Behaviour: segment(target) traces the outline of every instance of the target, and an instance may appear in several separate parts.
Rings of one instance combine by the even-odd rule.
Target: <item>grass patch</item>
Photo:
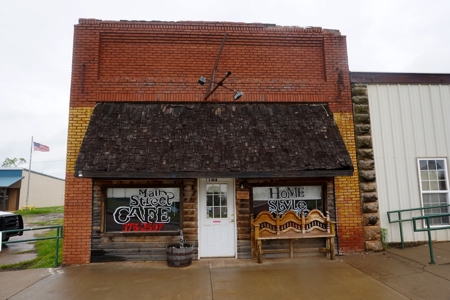
[[[26,250],[24,251],[15,252],[12,254],[24,254],[33,253],[36,251],[34,250]],[[31,241],[30,244],[33,244]]]
[[[31,223],[33,224],[33,225],[41,227],[42,226],[62,225],[63,225],[63,219],[61,218],[56,218],[58,219],[54,219],[46,221],[39,221]]]
[[[53,207],[49,207],[37,208],[33,210],[20,210],[15,212],[16,214],[20,214],[24,216],[27,215],[45,214],[54,213],[63,213],[64,211],[64,207],[62,206],[57,206]]]
[[[383,250],[386,251],[388,248],[388,242],[389,238],[388,229],[386,228],[381,228],[381,241]]]
[[[50,240],[41,240],[36,242],[36,246],[37,256],[38,260],[27,268],[31,269],[55,267],[55,254],[56,242],[55,238]],[[42,234],[36,234],[36,237],[48,237],[56,235],[56,228]],[[58,266],[61,262],[62,258],[62,240],[60,238],[58,248]]]
[[[38,259],[39,258],[35,258],[35,259],[27,261],[16,263],[15,264],[3,265],[0,266],[0,272],[4,271],[8,271],[25,270],[27,269],[34,264],[35,264]]]

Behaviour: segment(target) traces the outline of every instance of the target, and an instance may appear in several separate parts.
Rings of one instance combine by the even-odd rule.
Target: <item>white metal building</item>
[[[352,84],[366,85],[368,99],[377,191],[381,228],[388,228],[389,242],[400,242],[400,232],[398,223],[389,224],[388,219],[388,211],[449,204],[450,112],[450,74],[416,74],[382,73],[352,73]],[[403,236],[405,242],[427,241],[427,236],[425,232],[414,232],[412,222],[408,222],[403,224]],[[448,213],[448,207],[433,210],[408,212],[402,213],[402,220],[425,214]],[[450,229],[432,231],[432,240],[450,240]],[[433,226],[445,226],[450,224],[448,217],[433,220]],[[391,215],[391,220],[398,220],[397,215]],[[418,227],[422,226],[422,222],[418,222]]]
[[[3,198],[6,194],[6,206],[0,205],[0,211],[5,207],[9,211],[21,209],[24,206],[46,207],[57,206],[63,206],[64,204],[65,180],[55,177],[33,171],[29,172],[27,169],[17,168],[0,168],[0,188],[2,188],[2,192],[0,204],[3,204]]]

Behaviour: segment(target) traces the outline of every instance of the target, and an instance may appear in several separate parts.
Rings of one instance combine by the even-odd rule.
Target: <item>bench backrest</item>
[[[278,212],[274,218],[271,213],[267,211],[262,212],[257,215],[257,217],[252,220],[252,225],[257,236],[263,232],[274,234],[281,234],[293,231],[294,232],[305,233],[317,230],[334,234],[334,224],[330,221],[329,212],[326,212],[326,218],[318,209],[312,209],[305,218],[303,211],[301,216],[299,216],[293,211],[288,211],[280,217]]]

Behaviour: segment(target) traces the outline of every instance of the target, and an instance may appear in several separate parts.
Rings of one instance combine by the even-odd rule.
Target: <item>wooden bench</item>
[[[328,211],[325,216],[319,210],[315,209],[310,211],[306,218],[303,212],[301,217],[297,215],[294,211],[289,211],[283,214],[281,219],[278,214],[274,218],[271,213],[266,211],[259,213],[256,218],[252,220],[253,238],[252,244],[253,248],[253,258],[257,257],[258,263],[262,263],[262,253],[272,253],[289,252],[292,258],[294,254],[293,244],[295,240],[310,238],[326,238],[326,248],[318,249],[329,254],[331,260],[335,259],[334,245],[335,231],[335,223],[330,221]],[[262,240],[282,240],[290,240],[290,250],[283,249],[273,250],[262,250]]]

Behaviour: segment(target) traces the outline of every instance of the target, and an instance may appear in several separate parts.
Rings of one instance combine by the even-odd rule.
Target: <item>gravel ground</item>
[[[64,214],[62,213],[51,213],[49,214],[27,215],[23,216],[25,225],[24,227],[30,227],[30,225],[40,224],[41,222],[45,222],[51,224],[54,220],[63,218]],[[42,226],[44,225],[39,225]]]

